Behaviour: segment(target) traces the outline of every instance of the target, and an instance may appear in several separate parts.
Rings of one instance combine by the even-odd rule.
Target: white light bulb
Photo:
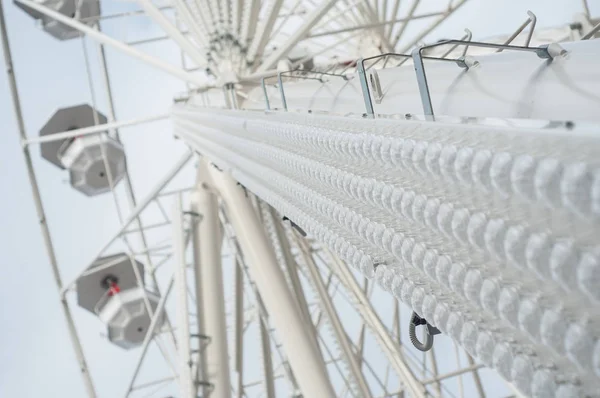
[[[510,180],[510,171],[512,167],[512,157],[509,153],[503,152],[494,155],[492,161],[490,168],[491,183],[495,190],[505,197],[508,197],[512,192]]]

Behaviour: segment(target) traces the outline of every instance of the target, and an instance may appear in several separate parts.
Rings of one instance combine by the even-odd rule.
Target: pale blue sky
[[[0,181],[3,210],[0,216],[0,247],[4,257],[4,280],[0,293],[2,328],[0,332],[0,397],[31,397],[48,396],[83,397],[84,392],[69,341],[36,218],[19,143],[5,73],[0,76]],[[4,5],[27,132],[33,136],[56,109],[90,101],[81,50],[81,40],[59,42],[36,27],[34,21],[7,0]],[[111,197],[106,195],[91,199],[74,192],[67,183],[67,174],[40,159],[38,147],[32,147],[33,158],[63,278],[66,282],[86,264],[118,226]],[[501,1],[472,0],[427,39],[432,40],[460,36],[465,27],[472,29],[475,39],[510,32],[526,18],[526,10],[530,9],[537,14],[539,27],[560,25],[570,20],[571,15],[582,10],[581,1],[508,0]],[[174,94],[183,90],[184,85],[175,79],[116,52],[107,49],[118,119],[129,119],[168,111]],[[180,143],[173,140],[169,121],[131,128],[123,137],[137,194],[140,199],[178,158],[184,149]],[[101,335],[105,327],[89,314],[73,305],[73,311],[100,397],[111,397],[121,394],[137,355],[136,351],[125,353],[105,342]],[[143,18],[133,18],[128,25],[113,22],[103,25],[107,33],[130,40],[159,34],[159,29]],[[148,45],[141,48],[174,63],[179,63],[179,54],[173,45],[164,43]],[[100,88],[95,46],[88,43],[98,87],[96,94],[100,110],[106,112],[104,94]],[[104,2],[105,13],[136,8],[131,2]],[[176,182],[179,186],[193,182],[193,168],[189,167]],[[600,0],[589,0],[592,15],[600,17]],[[157,365],[153,372],[159,374],[165,370]],[[425,9],[434,0],[423,0]]]

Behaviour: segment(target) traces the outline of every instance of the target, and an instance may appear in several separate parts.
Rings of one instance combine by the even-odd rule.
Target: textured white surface
[[[213,110],[179,106],[172,111],[177,135],[235,177],[241,183],[367,276],[376,278],[382,287],[424,316],[487,365],[492,366],[527,395],[544,396],[595,395],[600,389],[598,362],[599,327],[598,240],[600,227],[594,188],[599,171],[600,139],[584,127],[570,130],[391,120],[370,120],[333,116]]]

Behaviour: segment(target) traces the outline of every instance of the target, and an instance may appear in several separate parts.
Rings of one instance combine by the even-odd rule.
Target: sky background
[[[0,179],[2,211],[0,215],[0,248],[3,255],[4,282],[0,291],[0,397],[32,397],[47,396],[80,397],[85,395],[68,336],[38,225],[20,146],[5,73],[0,76]],[[3,2],[27,134],[33,137],[58,108],[91,102],[80,39],[61,43],[39,29],[33,20],[9,1]],[[110,194],[89,199],[71,189],[65,172],[45,162],[39,155],[39,147],[32,146],[33,160],[63,280],[67,282],[90,261],[98,250],[119,226]],[[539,27],[557,26],[570,21],[573,14],[582,11],[582,2],[571,0],[501,1],[471,0],[425,41],[460,36],[466,26],[473,31],[474,39],[511,32],[525,20],[528,8],[536,13]],[[173,97],[186,88],[182,82],[111,49],[106,49],[118,119],[124,120],[168,112]],[[123,129],[122,135],[137,196],[140,200],[181,155],[186,148],[174,139],[169,120]],[[124,352],[105,341],[103,325],[90,314],[74,305],[72,309],[99,395],[104,398],[121,395],[137,356],[137,351]],[[148,18],[137,17],[103,23],[103,29],[109,34],[120,39],[133,40],[161,35],[159,30]],[[105,94],[102,90],[96,45],[88,40],[88,44],[98,108],[106,114]],[[179,63],[180,55],[175,46],[166,41],[138,47],[175,64]],[[145,377],[169,375],[157,353],[153,350],[149,355],[152,365],[143,371]],[[137,9],[132,2],[102,2],[104,13]],[[190,186],[194,180],[194,167],[189,165],[173,183],[173,187]],[[592,16],[600,17],[600,0],[589,0]],[[375,296],[384,308],[391,307],[390,298]],[[144,221],[150,222],[158,214],[155,208]],[[158,272],[164,284],[168,270]],[[434,0],[423,0],[424,11]],[[231,275],[226,270],[226,282]],[[420,27],[416,23],[413,33]]]

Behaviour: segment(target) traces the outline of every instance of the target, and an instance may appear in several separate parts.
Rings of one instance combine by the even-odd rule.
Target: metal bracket
[[[298,231],[302,237],[306,237],[307,235],[307,233],[299,226],[291,220],[286,216],[285,215],[282,219],[283,222],[287,221],[289,222],[291,227]]]
[[[537,20],[536,15],[532,12],[527,10],[528,18],[503,44],[506,45],[510,44],[527,26],[531,24],[531,27],[529,33],[525,42],[525,46],[527,47],[529,46],[536,26]],[[503,51],[502,47],[495,52],[501,52]]]
[[[336,74],[327,72],[311,71],[297,70],[286,72],[280,72],[276,75],[271,76],[263,77],[261,80],[261,85],[263,90],[263,94],[265,98],[266,110],[271,110],[270,104],[266,87],[265,79],[274,77],[276,76],[278,81],[278,87],[280,94],[283,106],[286,112],[288,111],[287,103],[283,86],[282,76],[300,78],[300,79],[317,80],[321,82],[324,82],[321,77],[317,78],[313,77],[298,75],[293,75],[294,72],[300,72],[305,74],[309,73],[316,74],[322,76],[326,75],[329,76],[335,76],[340,77],[345,80],[349,80],[347,76],[340,74]]]
[[[265,79],[268,77],[263,77],[261,80],[261,85],[263,90],[263,94],[265,99],[266,110],[269,111],[271,110],[268,96],[267,89],[266,90]]]
[[[412,56],[417,77],[417,81],[424,111],[425,116],[430,120],[434,120],[434,115],[423,59],[432,58],[422,56],[423,50],[443,45],[454,44],[489,48],[502,49],[535,53],[539,58],[546,59],[552,59],[560,55],[564,55],[567,51],[555,43],[537,47],[530,47],[468,41],[458,40],[448,40],[437,43],[416,48],[412,52]],[[467,70],[477,63],[469,61],[469,57],[461,57],[453,61],[460,67]]]
[[[381,87],[380,81],[377,72],[374,70],[368,72],[369,76],[369,81],[373,90],[373,94],[375,102],[375,103],[380,104],[383,98],[383,93]]]
[[[361,58],[357,60],[356,65],[361,87],[367,117],[374,118],[374,110],[369,87],[369,83],[367,79],[367,71],[380,61],[381,59],[391,57],[389,56],[400,57],[410,60],[411,56],[406,54],[392,53],[387,53],[365,58]],[[371,67],[365,69],[364,61],[372,60],[375,59],[379,59],[370,66]],[[377,83],[380,83],[378,77],[376,75]],[[369,81],[371,78],[373,71],[370,75]],[[381,88],[379,84],[379,90],[381,93]],[[379,101],[382,99],[382,94],[379,99]],[[376,104],[381,102],[377,102],[377,96],[376,99]]]
[[[426,321],[426,319],[420,317],[417,313],[413,311],[410,322],[409,329],[409,336],[411,341],[416,348],[421,351],[425,352],[430,350],[433,346],[434,336],[441,333],[439,329],[433,326]],[[426,328],[426,341],[422,342],[417,338],[416,333],[416,327],[423,324]]]
[[[374,110],[367,78],[368,70],[378,63],[381,59],[389,57],[396,57],[403,58],[402,62],[395,67],[398,67],[408,60],[413,58],[413,56],[408,54],[392,53],[386,53],[375,56],[366,58],[362,58],[357,61],[356,66],[358,73],[364,100],[367,117],[374,118]],[[451,62],[459,62],[463,60],[459,59],[458,60],[424,56],[423,59],[432,59]],[[372,60],[375,59],[379,59],[367,68],[364,65],[365,61]]]

